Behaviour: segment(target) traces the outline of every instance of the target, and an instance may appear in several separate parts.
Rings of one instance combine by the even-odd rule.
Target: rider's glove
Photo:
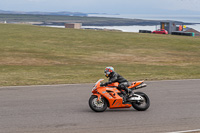
[[[107,81],[106,83],[102,83],[101,86],[107,86],[108,85]]]

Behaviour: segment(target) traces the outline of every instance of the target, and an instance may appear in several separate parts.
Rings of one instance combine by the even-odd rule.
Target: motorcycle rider
[[[109,81],[105,83],[102,84],[102,86],[107,86],[109,84],[116,82],[120,83],[119,84],[117,88],[118,89],[119,89],[125,97],[125,100],[127,95],[129,97],[131,95],[132,91],[133,90],[131,90],[128,88],[127,88],[129,85],[128,80],[127,80],[117,73],[115,72],[113,67],[106,67],[104,72],[106,77],[108,78],[109,76]],[[125,93],[123,93],[125,92],[120,90],[124,90],[127,92]]]

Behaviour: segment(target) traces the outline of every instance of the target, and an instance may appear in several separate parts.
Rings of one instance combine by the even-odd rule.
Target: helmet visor
[[[110,73],[109,71],[105,70],[104,72],[106,77],[109,77]]]

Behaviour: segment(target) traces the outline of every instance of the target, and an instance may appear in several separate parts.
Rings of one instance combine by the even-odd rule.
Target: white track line
[[[196,129],[192,130],[188,130],[182,131],[168,132],[169,133],[188,133],[200,131],[200,129]]]

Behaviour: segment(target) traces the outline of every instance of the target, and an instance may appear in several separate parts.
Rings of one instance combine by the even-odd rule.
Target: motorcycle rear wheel
[[[105,99],[106,98],[101,98],[101,101],[98,101],[98,97],[96,95],[92,95],[89,100],[89,105],[92,110],[96,112],[104,112],[107,108],[107,103]]]
[[[143,96],[143,101],[139,101],[133,102],[132,103],[133,108],[139,111],[144,111],[148,109],[150,105],[150,101],[148,97],[145,93],[141,92],[135,92],[135,94],[140,95],[142,98]]]

